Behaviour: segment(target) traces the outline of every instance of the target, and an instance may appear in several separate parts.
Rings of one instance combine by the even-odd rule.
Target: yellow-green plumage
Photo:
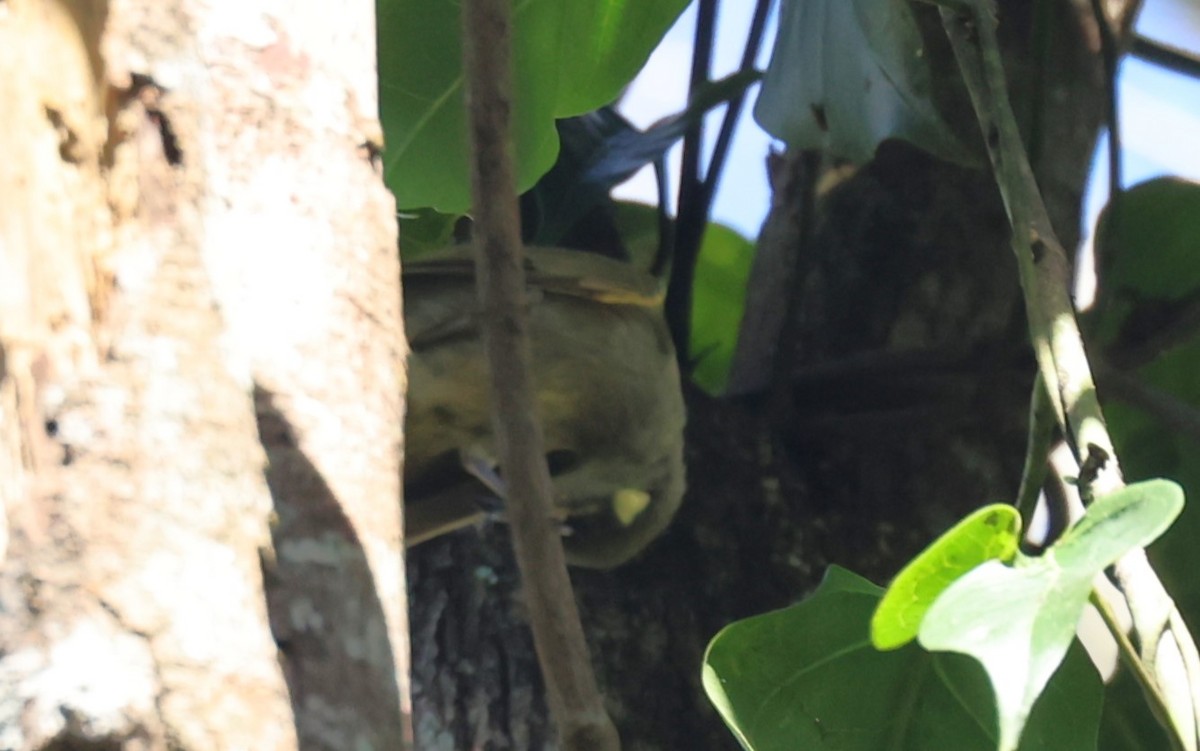
[[[539,413],[554,477],[556,504],[567,521],[564,545],[570,563],[607,569],[633,557],[662,532],[678,508],[684,489],[683,444],[684,408],[673,348],[655,296],[656,281],[627,264],[580,252],[529,248],[530,328]],[[471,258],[465,250],[406,263],[404,283],[406,321],[411,344],[405,473],[408,537],[415,542],[470,523],[481,515],[482,484],[447,470],[447,456],[493,456],[486,364],[483,356]],[[629,514],[628,490],[645,491],[651,500],[637,513]]]

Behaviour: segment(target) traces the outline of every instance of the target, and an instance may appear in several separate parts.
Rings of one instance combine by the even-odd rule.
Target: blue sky
[[[727,162],[714,207],[714,218],[731,226],[748,237],[755,237],[770,201],[765,169],[765,158],[772,140],[749,116],[757,84],[748,102]],[[646,127],[658,119],[682,110],[686,103],[688,71],[690,65],[695,9],[694,3],[677,21],[629,89],[619,108],[638,127]],[[718,37],[714,55],[713,74],[716,79],[737,70],[754,5],[749,0],[723,1],[718,22]],[[614,193],[619,197],[653,203],[656,195],[652,172],[648,167]],[[710,116],[706,136],[713,140],[721,120]],[[761,54],[760,67],[765,67],[769,59],[770,45],[768,40]],[[767,31],[767,40],[773,39],[775,27],[773,21]],[[673,164],[677,170],[679,151],[677,147],[672,154]]]
[[[1176,174],[1200,181],[1200,82],[1131,58],[1122,63],[1120,91],[1125,184],[1130,185],[1161,174]],[[741,123],[714,206],[714,217],[753,239],[769,205],[770,196],[766,180],[764,158],[772,141],[747,114]],[[695,13],[692,7],[677,22],[629,90],[620,107],[626,116],[642,128],[684,107]],[[1145,35],[1193,50],[1200,48],[1200,0],[1147,0],[1137,27]],[[722,3],[714,70],[716,78],[734,71],[739,63],[753,5],[749,0]],[[1107,198],[1105,143],[1097,149],[1098,159],[1087,201],[1086,222],[1093,220]],[[619,197],[652,202],[655,194],[652,175],[647,169],[616,191]],[[766,66],[771,46],[765,43],[760,66]],[[714,120],[706,135],[713,137],[719,121]],[[774,24],[767,30],[768,41],[774,37]]]

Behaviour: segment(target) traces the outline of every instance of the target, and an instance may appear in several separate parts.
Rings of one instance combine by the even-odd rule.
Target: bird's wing
[[[556,248],[527,247],[526,252],[526,271],[529,284],[550,293],[579,297],[609,304],[655,307],[662,303],[661,281],[628,263],[604,257],[594,253]],[[404,276],[414,279],[433,276],[448,277],[474,277],[473,255],[469,246],[454,246],[403,264]]]

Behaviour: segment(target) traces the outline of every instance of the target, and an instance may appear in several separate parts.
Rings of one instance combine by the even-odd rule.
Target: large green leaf
[[[798,149],[820,148],[860,164],[871,159],[878,144],[889,137],[903,138],[943,158],[967,163],[971,158],[942,121],[932,101],[930,75],[922,40],[908,2],[901,0],[784,0],[774,50],[754,112],[756,120],[770,133]]]
[[[581,114],[612,101],[642,66],[665,32],[686,6],[688,0],[517,0],[513,6],[514,120],[519,189],[526,190],[553,165],[559,147],[553,119]],[[381,117],[385,133],[385,177],[402,208],[429,206],[449,214],[468,210],[467,151],[461,61],[459,3],[448,0],[376,0]]]
[[[955,581],[931,606],[920,626],[919,642],[929,650],[958,652],[976,657],[990,676],[1000,719],[1000,751],[1015,750],[1031,708],[1066,653],[1097,574],[1129,550],[1147,545],[1165,531],[1183,508],[1183,493],[1176,484],[1163,480],[1154,480],[1130,486],[1094,502],[1076,525],[1040,557],[1017,556],[1013,567],[991,560]]]
[[[831,567],[817,592],[797,605],[734,623],[720,632],[710,643],[702,673],[707,694],[744,748],[753,751],[947,751],[994,751],[997,741],[995,711],[985,675],[974,661],[952,654],[931,655],[915,645],[883,653],[871,647],[867,624],[883,590],[842,568]],[[1073,650],[1035,710],[1021,747],[1025,751],[1095,751],[1102,685],[1082,649]]]

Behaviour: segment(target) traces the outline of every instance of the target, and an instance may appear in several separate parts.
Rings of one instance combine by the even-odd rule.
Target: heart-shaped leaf
[[[1011,567],[994,560],[980,565],[953,583],[933,604],[920,625],[919,642],[929,650],[958,652],[975,657],[986,669],[995,692],[1000,724],[1000,751],[1015,750],[1031,709],[1068,649],[1096,575],[1131,549],[1147,545],[1165,531],[1183,508],[1183,494],[1178,485],[1162,479],[1129,486],[1094,502],[1080,521],[1040,557],[1018,556]]]
[[[799,604],[729,625],[712,640],[705,658],[703,680],[708,696],[745,749],[756,751],[877,751],[884,748],[899,751],[995,751],[998,725],[985,673],[971,659],[949,654],[930,655],[915,644],[885,653],[871,647],[868,622],[883,590],[844,569],[831,567],[817,592]],[[1034,712],[1022,743],[1022,751],[1094,751],[1102,693],[1101,683],[1082,648],[1073,649]]]

